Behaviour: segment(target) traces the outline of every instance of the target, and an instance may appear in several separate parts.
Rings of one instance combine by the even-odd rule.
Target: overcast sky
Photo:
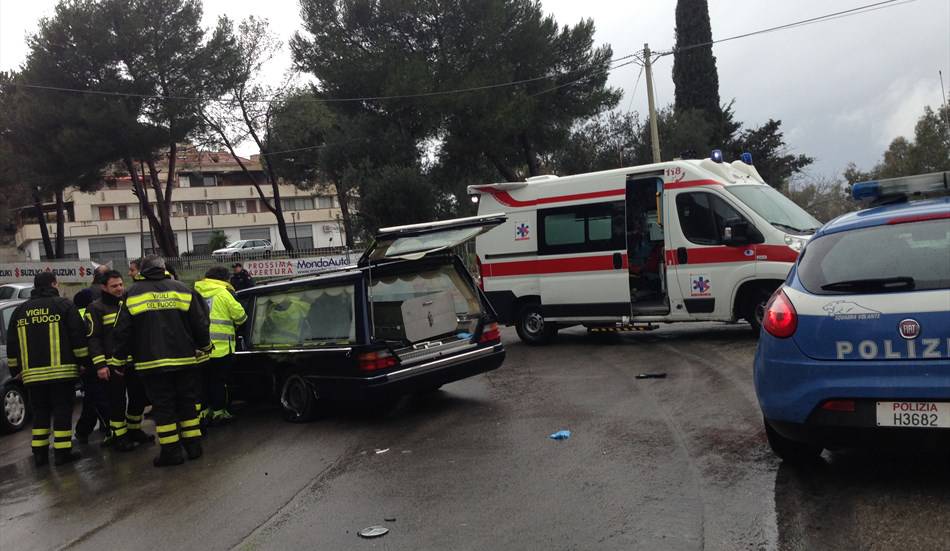
[[[734,100],[738,120],[756,126],[771,118],[781,119],[790,150],[816,157],[810,176],[837,176],[850,160],[867,169],[877,162],[890,141],[898,135],[913,136],[913,126],[927,104],[936,108],[942,100],[938,70],[943,70],[944,86],[950,88],[950,0],[912,0],[872,12],[715,45],[722,101]],[[542,6],[564,26],[589,17],[595,21],[597,44],[609,43],[617,58],[641,49],[646,41],[655,52],[673,47],[675,0],[542,0]],[[709,0],[714,40],[868,4],[873,0]],[[16,69],[26,57],[25,36],[35,31],[38,19],[52,14],[55,0],[0,0],[0,70]],[[205,24],[210,26],[221,13],[237,20],[252,15],[270,18],[273,30],[286,42],[299,27],[298,0],[205,0]],[[634,89],[640,67],[630,64],[611,73],[610,84],[626,91],[620,107],[645,113],[647,104],[644,82]],[[657,102],[662,106],[673,102],[672,56],[660,59],[655,70]],[[291,65],[288,52],[270,67],[275,83]]]

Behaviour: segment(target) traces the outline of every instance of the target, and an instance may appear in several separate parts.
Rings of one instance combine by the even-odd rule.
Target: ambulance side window
[[[609,202],[538,210],[539,228],[539,254],[560,254],[624,249],[626,245],[625,226],[625,207],[622,201]]]
[[[676,198],[676,203],[680,224],[684,235],[690,242],[701,245],[717,245],[722,244],[722,230],[726,225],[727,221],[737,219],[745,220],[745,217],[723,200],[710,193],[702,192],[680,193]]]

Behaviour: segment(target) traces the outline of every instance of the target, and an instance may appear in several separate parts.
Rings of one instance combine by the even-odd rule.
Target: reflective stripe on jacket
[[[119,312],[113,333],[114,351],[108,365],[121,365],[123,357],[133,356],[136,371],[140,373],[155,369],[171,370],[192,366],[207,360],[211,350],[207,307],[199,295],[189,289],[182,283],[168,278],[163,270],[154,269],[142,273],[129,290],[124,303]]]
[[[122,361],[112,360],[112,354],[114,347],[113,334],[119,311],[123,304],[122,300],[107,293],[103,293],[99,299],[90,304],[86,310],[85,319],[88,330],[87,336],[89,349],[93,365],[97,370],[108,366],[119,367],[127,363],[127,359]]]
[[[215,358],[223,357],[234,352],[236,326],[246,323],[247,317],[244,309],[232,294],[233,288],[230,283],[215,279],[206,278],[195,283],[195,288],[205,300],[209,307],[210,317],[210,337],[214,347],[210,357]]]
[[[89,357],[85,327],[76,307],[67,299],[59,296],[55,288],[33,289],[31,298],[17,307],[12,314],[7,333],[7,344],[8,364],[12,375],[22,374],[22,381],[27,385],[52,381],[74,379],[78,377],[79,362]]]

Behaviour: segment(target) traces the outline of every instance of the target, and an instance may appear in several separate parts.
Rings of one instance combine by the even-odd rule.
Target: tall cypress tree
[[[678,0],[676,10],[676,49],[674,53],[673,78],[675,89],[675,109],[679,112],[694,109],[702,110],[710,121],[719,121],[722,116],[720,103],[718,73],[711,46],[691,47],[700,44],[712,42],[711,28],[707,0]]]

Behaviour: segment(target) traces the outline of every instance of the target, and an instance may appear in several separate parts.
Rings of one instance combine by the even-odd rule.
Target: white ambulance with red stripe
[[[784,280],[808,237],[820,227],[819,222],[789,199],[765,183],[746,153],[736,162],[724,163],[720,151],[714,151],[710,159],[674,161],[564,177],[538,176],[519,182],[469,186],[468,192],[479,205],[479,214],[505,212],[508,221],[477,238],[476,246],[482,286],[502,321],[517,328],[520,338],[530,344],[541,344],[553,338],[559,327],[582,325],[597,331],[648,329],[658,322],[747,320],[758,332],[765,302]]]

